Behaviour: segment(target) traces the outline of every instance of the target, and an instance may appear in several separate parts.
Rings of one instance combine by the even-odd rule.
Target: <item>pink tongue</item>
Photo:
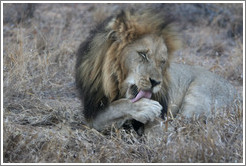
[[[141,99],[142,98],[146,98],[150,99],[152,95],[152,92],[150,91],[146,91],[140,90],[140,91],[135,98],[131,99],[131,102],[135,102]]]

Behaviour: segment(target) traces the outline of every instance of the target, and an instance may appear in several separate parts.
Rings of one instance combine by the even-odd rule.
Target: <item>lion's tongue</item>
[[[136,97],[130,100],[133,102],[135,102],[141,99],[142,98],[146,98],[150,99],[152,95],[152,92],[150,91],[146,91],[140,90]]]

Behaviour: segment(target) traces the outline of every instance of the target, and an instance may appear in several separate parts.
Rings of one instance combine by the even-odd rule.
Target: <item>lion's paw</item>
[[[152,121],[161,114],[162,107],[159,103],[159,102],[152,100],[144,98],[143,98],[138,101],[134,103],[134,109],[136,109],[132,111],[132,118],[145,124],[146,123],[149,121]]]

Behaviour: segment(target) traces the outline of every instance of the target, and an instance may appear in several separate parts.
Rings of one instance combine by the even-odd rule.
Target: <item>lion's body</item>
[[[201,68],[172,63],[170,62],[172,53],[179,47],[180,43],[179,38],[173,30],[171,25],[166,22],[159,16],[147,12],[138,14],[127,12],[123,12],[116,17],[108,19],[93,31],[86,41],[82,43],[77,54],[76,75],[76,83],[79,90],[84,107],[84,115],[90,125],[96,129],[100,130],[115,122],[120,126],[127,120],[133,119],[145,124],[164,114],[169,110],[175,115],[179,112],[188,117],[197,114],[203,113],[208,114],[213,109],[226,106],[233,100],[235,92],[234,88],[225,80]]]
[[[190,117],[194,114],[203,114],[208,115],[211,111],[215,111],[226,106],[230,105],[236,95],[236,92],[234,88],[230,83],[219,76],[212,73],[200,67],[172,63],[168,71],[170,75],[169,97],[169,103],[168,105],[174,116],[178,113],[182,113],[185,117]]]

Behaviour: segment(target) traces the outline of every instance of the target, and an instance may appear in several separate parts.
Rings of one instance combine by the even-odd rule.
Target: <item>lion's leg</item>
[[[210,113],[211,109],[212,100],[209,98],[213,98],[212,97],[205,95],[207,94],[201,93],[203,89],[200,86],[199,90],[201,91],[198,91],[196,86],[190,88],[184,97],[184,98],[180,107],[180,113],[184,116],[189,118],[197,115],[207,115]]]
[[[121,99],[114,102],[109,105],[105,110],[101,111],[91,123],[92,127],[98,130],[101,130],[117,121],[118,126],[116,127],[120,127],[126,120],[134,119],[145,124],[146,123],[150,121],[152,121],[161,114],[162,106],[156,101],[148,99],[143,98],[138,101],[134,103],[133,103],[128,99]]]

